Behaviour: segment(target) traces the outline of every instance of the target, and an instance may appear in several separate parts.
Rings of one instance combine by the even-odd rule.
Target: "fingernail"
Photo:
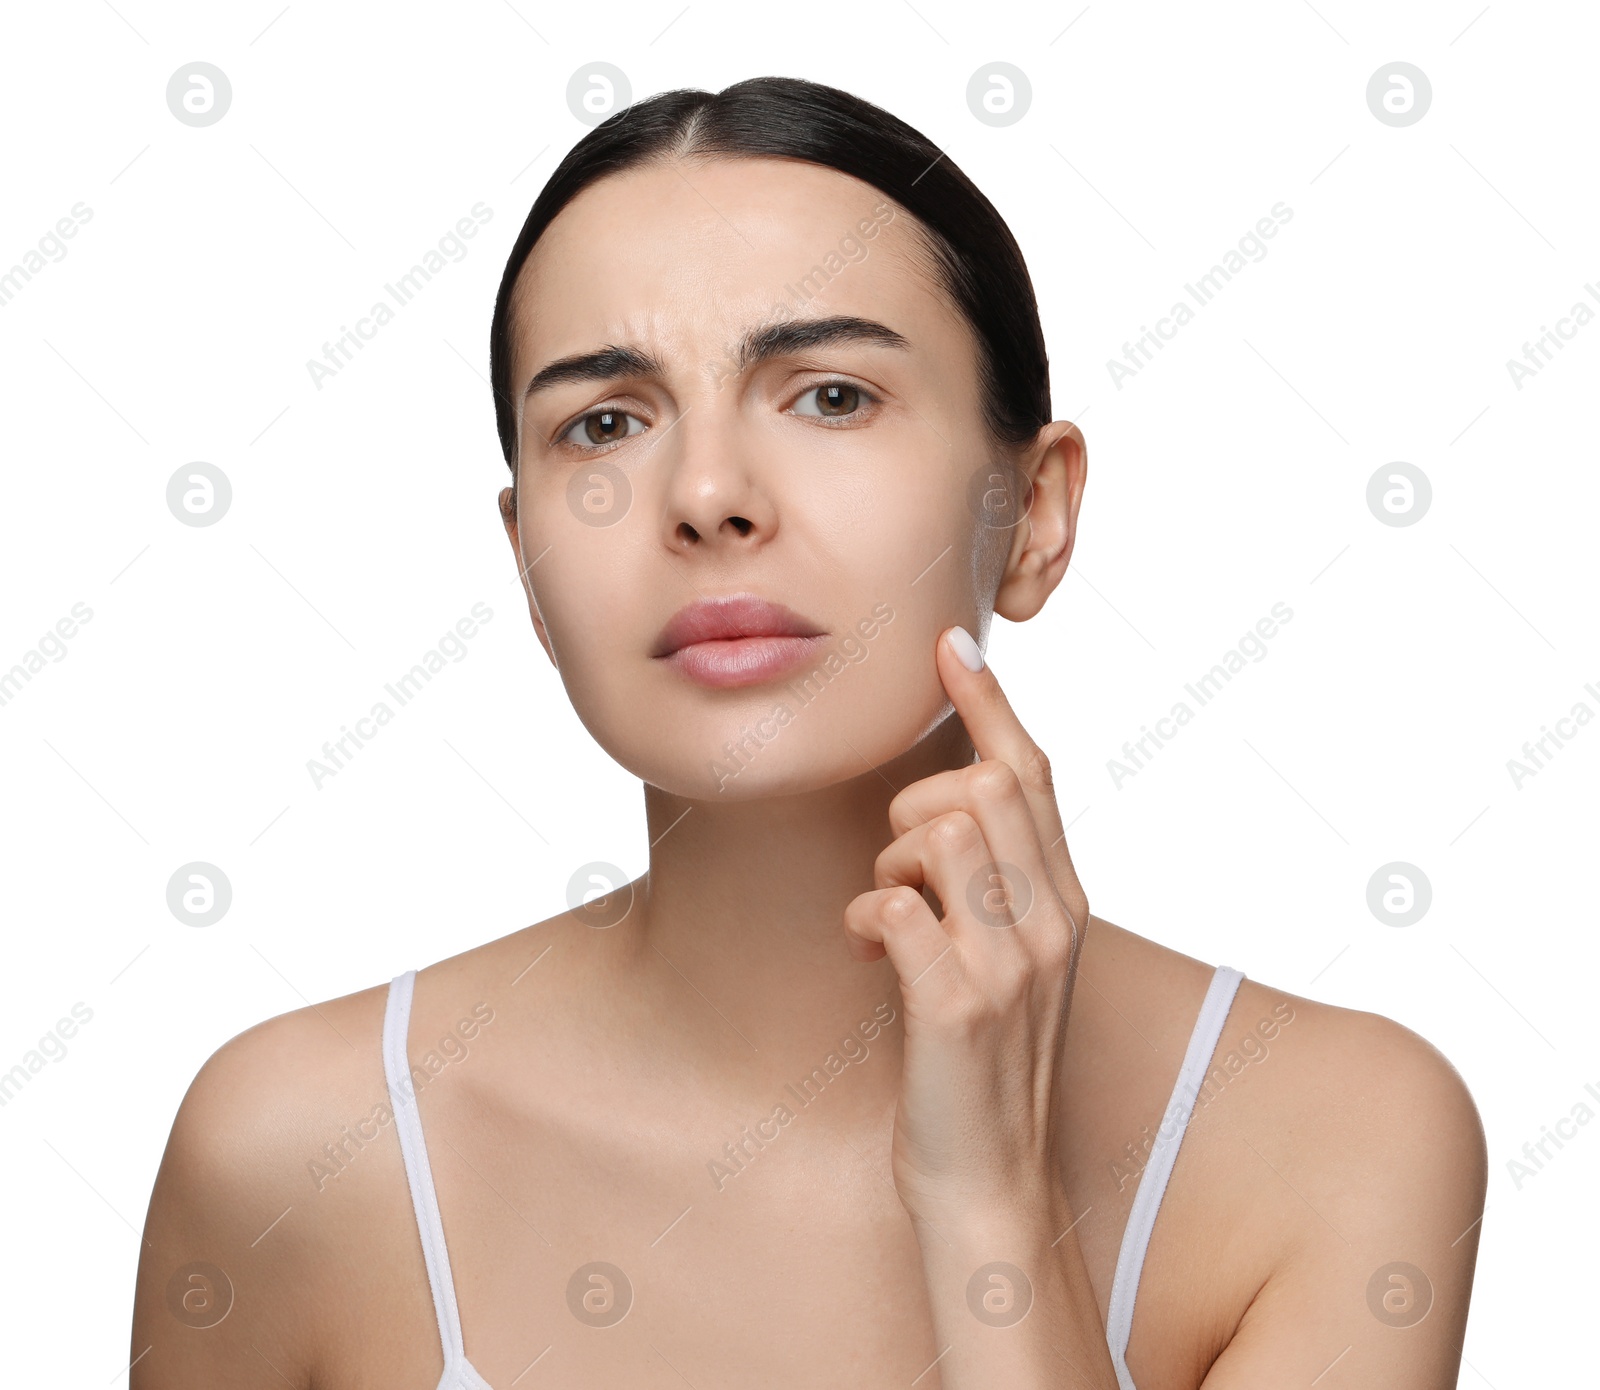
[[[984,658],[976,642],[963,626],[958,626],[950,630],[949,642],[957,656],[970,671],[976,672],[982,670],[984,665]]]

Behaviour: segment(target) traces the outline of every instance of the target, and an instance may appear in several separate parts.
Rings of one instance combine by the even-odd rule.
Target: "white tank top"
[[[1160,1204],[1221,1032],[1243,973],[1226,966],[1217,966],[1202,1004],[1172,1094],[1142,1173],[1124,1230],[1107,1315],[1107,1339],[1120,1390],[1137,1390],[1125,1360],[1141,1271]],[[494,1390],[467,1358],[442,1221],[415,1096],[406,1045],[416,971],[410,969],[391,980],[386,1007],[383,1038],[384,1069],[442,1343],[445,1367],[437,1390]]]

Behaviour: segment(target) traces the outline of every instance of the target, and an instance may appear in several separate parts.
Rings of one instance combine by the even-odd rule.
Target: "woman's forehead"
[[[542,234],[517,281],[519,374],[527,376],[539,362],[621,336],[661,341],[730,333],[772,318],[851,313],[890,322],[903,332],[950,312],[930,280],[928,258],[910,217],[873,186],[838,171],[794,159],[738,159],[648,165],[601,179],[576,196]]]
[[[596,237],[632,243],[653,242],[661,238],[741,245],[752,252],[810,250],[818,252],[888,209],[888,198],[872,185],[832,168],[796,159],[740,157],[693,161],[673,160],[642,165],[596,180],[579,193],[551,222],[529,260],[552,250],[570,251],[591,244]]]

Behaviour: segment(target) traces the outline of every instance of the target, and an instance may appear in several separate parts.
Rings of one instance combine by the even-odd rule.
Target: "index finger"
[[[1064,858],[1070,873],[1070,856],[1066,856],[1065,833],[1056,801],[1049,759],[1024,728],[973,638],[961,626],[947,629],[937,644],[937,663],[941,680],[980,758],[1004,761],[1017,773],[1048,856]]]
[[[936,659],[942,682],[980,757],[1007,762],[1017,775],[1037,827],[1057,893],[1073,925],[1068,971],[1074,973],[1090,921],[1090,906],[1067,847],[1048,758],[1025,730],[971,635],[959,626],[947,630],[939,641]]]

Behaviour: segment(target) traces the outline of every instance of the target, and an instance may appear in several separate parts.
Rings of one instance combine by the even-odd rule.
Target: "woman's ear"
[[[1072,551],[1087,468],[1087,447],[1080,429],[1069,421],[1056,421],[1045,427],[1019,466],[1029,485],[1027,510],[1015,527],[1010,554],[995,597],[994,612],[1012,621],[1023,622],[1037,613],[1065,574]]]
[[[505,487],[499,494],[498,501],[501,518],[514,554],[520,580],[527,599],[530,616],[538,639],[553,667],[557,665],[549,639],[535,600],[528,571],[530,567],[524,558],[520,541],[516,491],[514,487]]]

